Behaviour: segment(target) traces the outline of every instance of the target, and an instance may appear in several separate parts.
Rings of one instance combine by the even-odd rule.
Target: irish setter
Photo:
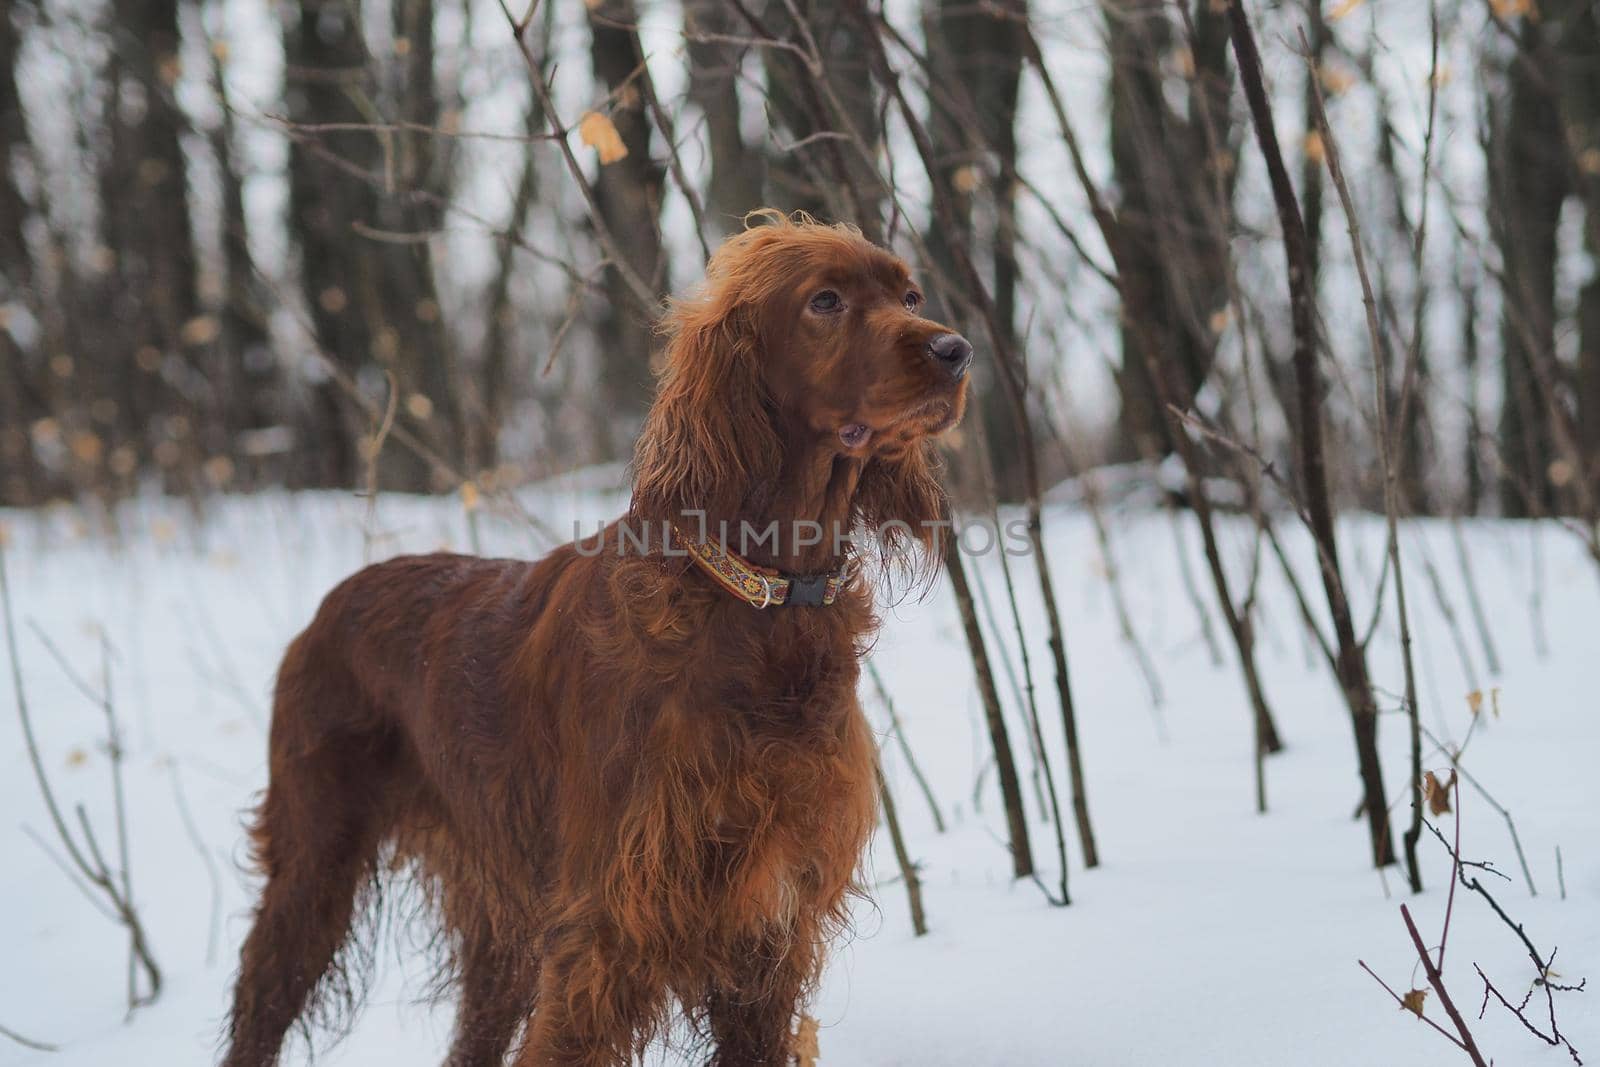
[[[270,737],[270,782],[251,832],[266,886],[242,953],[223,1062],[231,1067],[272,1065],[292,1024],[348,1019],[373,947],[350,930],[371,928],[384,881],[398,872],[422,887],[448,957],[444,978],[460,993],[452,1066],[630,1063],[654,1038],[676,1034],[716,1065],[787,1064],[795,1015],[818,976],[829,939],[840,931],[875,816],[875,744],[855,696],[859,658],[875,629],[871,584],[856,562],[933,564],[932,542],[945,511],[932,440],[963,413],[970,344],[919,313],[923,298],[900,260],[847,228],[776,216],[729,239],[711,260],[702,292],[669,308],[664,375],[637,446],[630,511],[599,533],[531,563],[440,554],[399,558],[364,569],[335,588],[287,652],[278,675]]]

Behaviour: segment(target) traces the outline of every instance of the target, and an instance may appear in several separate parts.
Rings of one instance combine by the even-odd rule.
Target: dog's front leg
[[[573,926],[551,937],[541,967],[535,1009],[521,1049],[514,1062],[515,1067],[624,1067],[649,1038],[662,1013],[665,997],[664,986],[651,980],[648,968],[633,967],[618,946],[620,940],[597,925]]]

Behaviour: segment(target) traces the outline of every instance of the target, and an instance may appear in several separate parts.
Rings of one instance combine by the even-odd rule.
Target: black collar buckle
[[[825,595],[830,575],[825,574],[791,577],[786,598],[784,602],[786,606],[821,606],[825,604]]]

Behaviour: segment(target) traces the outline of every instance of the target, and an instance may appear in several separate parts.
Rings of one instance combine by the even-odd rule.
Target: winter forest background
[[[1508,1062],[1567,1062],[1600,1045],[1600,1016],[1578,985],[1600,969],[1600,855],[1595,855],[1595,624],[1600,592],[1600,2],[1569,0],[542,0],[0,0],[0,524],[14,731],[3,735],[5,835],[0,945],[38,969],[38,981],[0,999],[0,1063],[204,1062],[251,884],[237,869],[237,815],[261,783],[265,697],[276,658],[327,586],[361,562],[415,546],[535,554],[626,504],[625,462],[649,399],[661,301],[696,284],[709,250],[763,206],[851,223],[911,261],[938,316],[977,345],[974,406],[949,443],[947,481],[962,516],[1025,519],[1029,558],[954,552],[932,597],[896,606],[862,693],[882,722],[888,823],[875,859],[882,931],[821,993],[821,1064],[1245,1062],[1473,1062],[1476,1032]],[[364,1028],[333,1052],[354,1064],[431,1047],[427,1017]],[[1320,962],[1310,982],[1284,984],[1284,937]],[[1253,961],[1209,1014],[1219,958]],[[1138,989],[1154,985],[1164,1023],[1136,1024]],[[83,929],[71,880],[109,917]],[[1415,946],[1388,893],[1418,910]],[[117,1000],[154,1006],[122,1027]]]

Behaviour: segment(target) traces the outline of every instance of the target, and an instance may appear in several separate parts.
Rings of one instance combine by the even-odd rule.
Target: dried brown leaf
[[[1413,989],[1401,998],[1401,1010],[1407,1010],[1416,1015],[1419,1019],[1423,1017],[1424,1003],[1428,991],[1424,989]]]
[[[1456,771],[1452,769],[1447,779],[1441,781],[1434,772],[1430,771],[1423,774],[1422,789],[1430,814],[1436,817],[1452,811],[1450,795],[1457,779]]]

